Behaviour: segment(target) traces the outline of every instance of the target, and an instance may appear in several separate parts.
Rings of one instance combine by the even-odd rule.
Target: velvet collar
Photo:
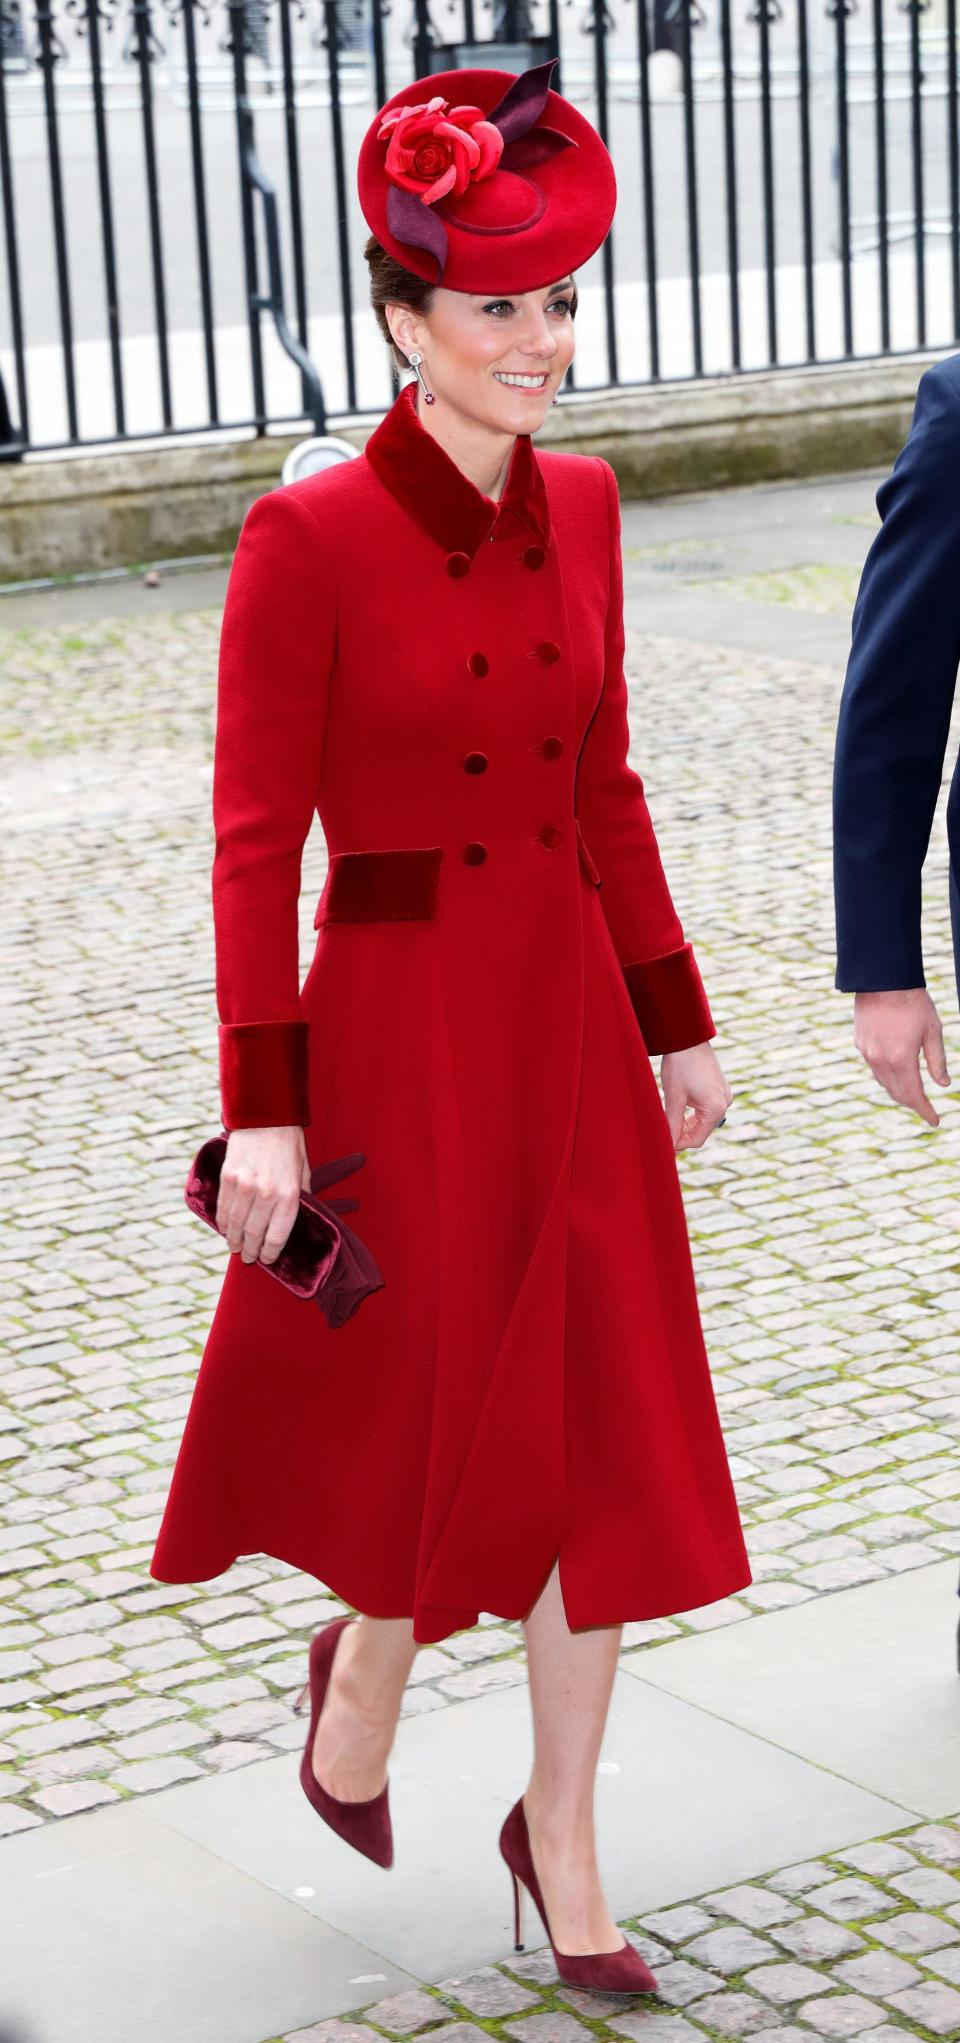
[[[459,550],[472,557],[488,535],[496,539],[514,537],[519,529],[529,530],[544,547],[550,542],[550,518],[544,479],[529,433],[516,436],[500,501],[494,501],[478,489],[466,476],[419,419],[416,408],[418,385],[416,379],[406,383],[367,441],[364,452],[375,472],[401,505],[445,551]]]

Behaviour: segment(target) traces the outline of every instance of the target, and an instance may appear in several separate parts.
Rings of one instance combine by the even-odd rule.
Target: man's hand
[[[665,1109],[675,1151],[691,1146],[700,1148],[725,1113],[734,1095],[709,1041],[684,1050],[664,1053],[661,1062],[661,1082]],[[692,1110],[688,1119],[685,1114],[688,1106]]]
[[[945,1056],[942,1028],[936,1007],[925,987],[899,990],[859,991],[854,998],[854,1044],[892,1100],[909,1107],[933,1126],[940,1126],[940,1117],[924,1089],[920,1067],[921,1048],[929,1074],[939,1086],[951,1084]]]

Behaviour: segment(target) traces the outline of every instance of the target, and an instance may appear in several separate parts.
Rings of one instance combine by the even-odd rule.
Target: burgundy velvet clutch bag
[[[299,1209],[285,1243],[274,1262],[259,1265],[297,1297],[316,1301],[333,1329],[345,1324],[369,1293],[384,1287],[385,1280],[368,1248],[344,1222],[341,1214],[358,1208],[357,1198],[338,1198],[326,1204],[314,1195],[318,1190],[351,1174],[366,1162],[364,1154],[358,1152],[318,1166],[311,1173],[311,1193],[301,1192]],[[184,1196],[187,1207],[217,1231],[216,1215],[221,1171],[228,1143],[225,1134],[207,1139],[195,1155],[185,1186]]]

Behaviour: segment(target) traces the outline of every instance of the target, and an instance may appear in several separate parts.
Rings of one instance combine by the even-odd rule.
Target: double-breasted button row
[[[538,838],[539,843],[548,850],[558,849],[563,841],[563,833],[556,825],[548,823],[542,826]],[[485,861],[487,854],[487,847],[479,841],[472,841],[463,847],[462,858],[469,865],[478,865]]]
[[[531,656],[539,658],[543,664],[553,664],[561,658],[560,647],[554,640],[544,639],[533,648]],[[565,748],[561,737],[550,734],[540,741],[539,750],[544,759],[552,761],[561,757]],[[465,754],[462,760],[463,771],[476,775],[486,771],[489,764],[488,756],[479,750]],[[463,846],[462,857],[467,865],[478,866],[487,858],[487,846],[475,840]],[[545,849],[558,849],[563,840],[563,834],[555,824],[547,823],[542,826],[538,840]],[[475,676],[485,676],[489,670],[489,658],[481,651],[472,651],[467,658],[468,669]],[[545,550],[536,544],[526,548],[521,557],[523,564],[532,569],[541,568],[546,558]],[[447,571],[454,576],[461,576],[469,570],[469,557],[461,553],[451,553],[447,560]]]
[[[478,749],[464,755],[462,761],[463,770],[474,775],[481,774],[487,770],[489,763],[488,755]],[[562,756],[565,748],[563,740],[558,736],[550,734],[541,740],[538,748],[542,756],[549,761],[557,760]]]
[[[463,551],[453,550],[446,558],[446,570],[451,576],[459,578],[467,574],[471,566],[470,556]],[[524,566],[532,570],[541,569],[546,559],[546,550],[540,544],[532,544],[525,547],[520,557]]]
[[[561,658],[560,646],[553,640],[542,640],[531,650],[527,657],[538,658],[543,664],[553,664]],[[489,671],[489,658],[481,651],[473,651],[468,655],[466,663],[470,672],[476,676],[485,676]]]

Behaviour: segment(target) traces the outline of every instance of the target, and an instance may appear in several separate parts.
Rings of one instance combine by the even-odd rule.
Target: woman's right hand
[[[274,1263],[290,1233],[298,1210],[300,1192],[310,1190],[310,1169],[302,1125],[242,1129],[230,1130],[221,1173],[215,1223],[228,1242],[231,1252],[240,1253],[244,1262]]]

